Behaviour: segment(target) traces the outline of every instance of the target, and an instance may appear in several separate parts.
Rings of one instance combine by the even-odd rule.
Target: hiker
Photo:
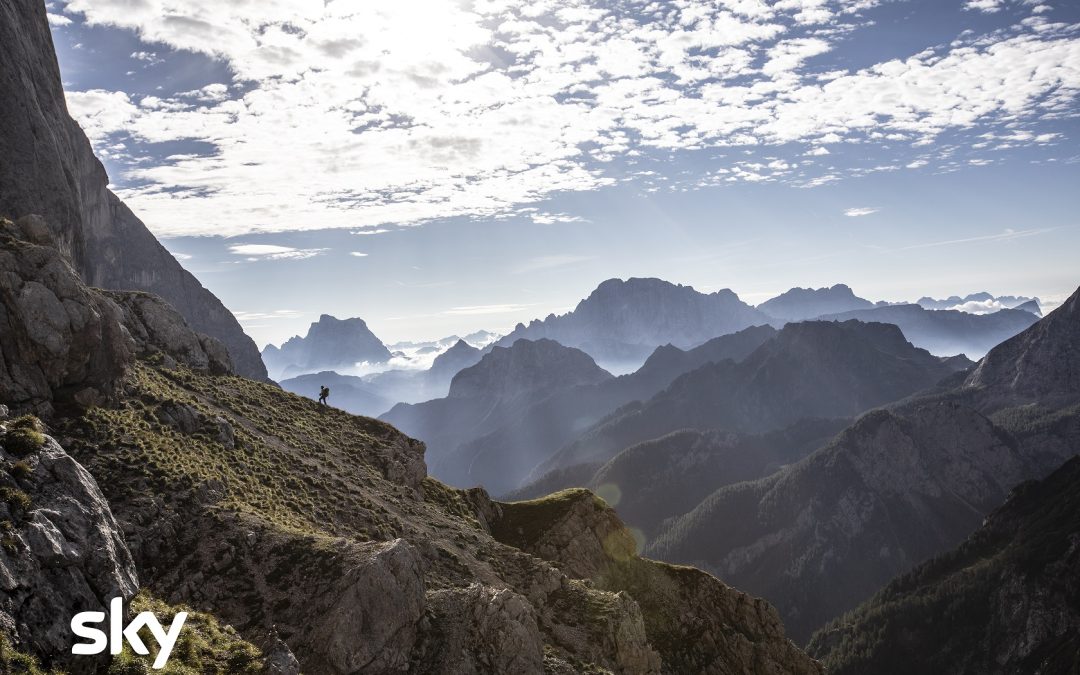
[[[327,399],[331,391],[325,386],[320,386],[320,393],[318,401],[320,405],[328,406]]]

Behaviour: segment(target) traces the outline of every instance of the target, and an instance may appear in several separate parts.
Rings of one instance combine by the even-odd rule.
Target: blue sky
[[[321,313],[363,317],[385,341],[495,329],[570,308],[604,278],[653,275],[708,291],[728,287],[755,304],[791,287],[848,283],[863,297],[893,301],[973,292],[1037,295],[1053,305],[1080,285],[1079,179],[1080,8],[1075,2],[1014,0],[744,0],[653,2],[434,0],[394,3],[288,0],[228,4],[215,0],[51,0],[50,17],[71,112],[83,125],[110,173],[114,188],[178,257],[235,312],[260,345],[299,333]]]

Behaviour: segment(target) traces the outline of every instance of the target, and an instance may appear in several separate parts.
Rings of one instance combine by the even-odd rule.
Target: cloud
[[[284,309],[286,310],[276,310],[267,312],[232,311],[233,315],[242,323],[254,321],[272,320],[279,319],[288,319],[299,318],[305,314],[299,311]]]
[[[317,256],[327,251],[327,248],[301,249],[284,246],[260,244],[239,244],[229,246],[229,251],[235,255],[245,256],[248,261],[267,260],[301,260]]]
[[[253,3],[188,0],[180,13],[172,0],[69,0],[64,11],[81,15],[87,23],[131,30],[155,50],[189,50],[223,62],[235,79],[192,90],[142,98],[137,106],[124,91],[68,92],[71,108],[100,152],[119,141],[129,148],[113,160],[121,164],[118,192],[160,235],[227,234],[334,228],[366,233],[453,217],[505,217],[560,193],[603,189],[622,181],[617,160],[709,149],[752,146],[767,154],[794,142],[819,149],[857,143],[861,153],[934,142],[945,133],[977,135],[1007,125],[1033,127],[1031,138],[1000,142],[1035,146],[1045,121],[1070,115],[1080,88],[1080,26],[1051,23],[1041,12],[1015,25],[851,70],[835,53],[841,39],[868,26],[877,0],[786,0],[772,4],[750,0],[583,4],[577,0],[445,2],[425,3],[422,13],[406,3],[304,2],[281,0]],[[787,181],[807,188],[841,180],[852,172],[825,166],[777,168],[729,159],[715,175],[686,177],[692,183]],[[196,143],[210,149],[151,162],[141,160],[161,143]],[[538,213],[530,218],[541,224],[561,216]],[[911,158],[878,163],[901,166]]]
[[[964,7],[965,10],[976,10],[985,13],[995,13],[1001,10],[1005,4],[1004,0],[965,0]]]
[[[1042,228],[1019,230],[1009,228],[1000,233],[964,238],[938,241],[911,245],[903,247],[899,250],[909,250],[934,247],[981,242],[1012,240],[1037,236],[1052,231],[1058,228]]]
[[[355,251],[351,251],[349,255],[355,257],[366,257],[370,254],[367,253]]]
[[[871,215],[880,211],[880,208],[874,207],[852,207],[854,208],[849,208],[844,211],[844,215],[848,217],[861,217]]]
[[[50,26],[55,27],[61,27],[68,26],[74,22],[68,17],[50,12],[47,15],[47,19]]]
[[[563,254],[557,255],[540,256],[532,258],[517,268],[515,272],[521,274],[547,270],[559,268],[594,260],[597,256],[588,256]]]

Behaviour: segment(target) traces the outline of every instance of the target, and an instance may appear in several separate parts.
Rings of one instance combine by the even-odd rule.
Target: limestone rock
[[[108,662],[108,657],[71,659],[70,650],[72,639],[68,623],[75,612],[105,609],[112,597],[132,598],[138,587],[137,573],[120,529],[94,478],[48,435],[40,450],[18,458],[29,470],[24,474],[13,474],[6,470],[0,472],[0,485],[7,500],[0,504],[0,525],[3,529],[0,559],[0,617],[7,616],[13,642],[40,657],[47,664],[60,666],[72,674],[94,672],[96,667]],[[0,450],[4,466],[14,458],[5,450]],[[23,494],[29,501],[20,503],[12,494]]]

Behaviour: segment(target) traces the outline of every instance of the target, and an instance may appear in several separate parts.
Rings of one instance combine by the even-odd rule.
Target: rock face
[[[520,324],[497,344],[507,346],[522,338],[531,339],[550,338],[564,345],[583,350],[603,366],[624,372],[636,369],[656,347],[669,344],[685,349],[696,346],[712,338],[755,325],[767,324],[769,318],[743,302],[731,291],[726,289],[710,294],[703,294],[691,288],[656,279],[631,278],[627,280],[612,279],[602,283],[570,313],[533,321],[528,325]]]
[[[0,356],[0,398],[17,409],[32,410],[45,416],[52,415],[54,404],[86,406],[115,399],[119,381],[135,357],[156,354],[198,369],[222,373],[233,371],[228,352],[219,341],[191,330],[180,315],[160,299],[145,293],[104,292],[88,288],[54,246],[52,231],[42,219],[31,215],[15,223],[0,218]]]
[[[765,342],[741,363],[723,361],[709,364],[680,376],[665,390],[641,404],[626,406],[563,447],[541,466],[537,474],[586,462],[605,462],[625,448],[685,428],[759,433],[780,429],[805,418],[846,418],[930,387],[954,371],[949,365],[908,343],[894,325],[851,322],[805,322],[788,324],[771,340]]]
[[[764,479],[720,488],[688,513],[668,523],[646,552],[664,559],[695,564],[775,603],[794,637],[804,639],[827,622],[866,599],[890,579],[958,544],[1021,481],[1045,476],[1080,448],[1080,394],[1069,366],[1075,362],[1075,337],[1079,318],[1076,295],[1061,310],[991,352],[974,372],[925,396],[866,414],[827,446],[784,471]]]
[[[270,372],[278,379],[314,372],[350,367],[362,362],[383,363],[391,359],[391,353],[369,329],[363,319],[353,318],[343,320],[327,315],[322,315],[317,322],[312,323],[305,337],[296,336],[283,343],[280,348],[270,345],[265,348],[262,355]]]
[[[824,315],[873,308],[875,304],[868,300],[855,296],[851,288],[843,284],[838,284],[831,287],[817,289],[807,288],[794,288],[757,306],[757,309],[774,318],[784,321],[800,321],[817,318]]]
[[[1019,309],[1005,309],[989,314],[973,314],[956,310],[928,310],[916,304],[906,305],[895,305],[821,316],[821,320],[881,322],[897,325],[910,342],[937,355],[944,356],[963,354],[973,358],[979,358],[1000,343],[1028,328],[1038,320],[1038,315]]]
[[[1021,673],[1072,673],[1080,662],[1080,532],[1080,458],[1074,458],[1044,480],[1021,484],[978,530],[955,549],[921,565],[896,580],[841,621],[833,622],[814,635],[810,648],[837,675],[861,673],[954,673],[958,675]]]
[[[0,6],[0,44],[5,45],[4,59],[0,63],[0,98],[6,110],[0,121],[0,217],[20,218],[31,213],[43,216],[59,249],[90,287],[140,290],[161,296],[195,328],[224,342],[239,373],[256,378],[267,377],[255,344],[245,335],[234,316],[166,251],[135,215],[107,188],[108,178],[81,129],[68,115],[44,4],[37,0],[12,0]]]
[[[131,598],[139,587],[135,568],[122,534],[94,478],[52,439],[29,427],[5,429],[0,422],[0,457],[5,468],[0,470],[0,616],[0,630],[17,648],[46,657],[50,663],[72,673],[91,673],[109,662],[109,656],[73,658],[70,652],[72,641],[69,624],[74,611],[107,611],[109,600],[116,597]],[[26,432],[33,430],[42,442],[37,448],[27,447]]]

